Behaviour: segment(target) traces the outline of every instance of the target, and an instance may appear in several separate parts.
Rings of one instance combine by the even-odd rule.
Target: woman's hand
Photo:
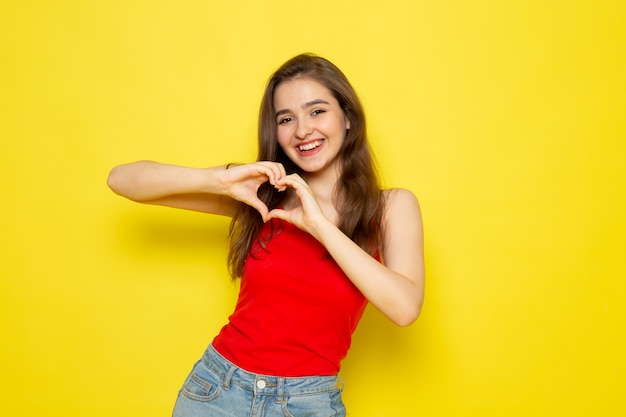
[[[309,185],[297,174],[293,174],[279,178],[273,184],[280,192],[290,188],[294,191],[297,198],[293,203],[293,207],[287,207],[280,209],[274,209],[268,214],[267,219],[278,218],[289,222],[295,225],[299,228],[315,236],[317,228],[322,224],[329,221],[323,212]]]
[[[261,185],[268,182],[280,191],[286,190],[287,185],[278,182],[286,176],[285,170],[282,164],[268,161],[262,161],[241,165],[236,165],[228,167],[221,175],[220,181],[224,194],[236,200],[244,203],[256,209],[261,215],[264,221],[268,220],[269,209],[264,202],[258,198],[258,191]]]
[[[276,185],[276,181],[286,175],[284,167],[279,163],[265,161],[227,167],[221,166],[205,168],[196,168],[166,164],[150,161],[138,161],[117,166],[112,169],[107,180],[109,187],[118,194],[137,202],[161,205],[232,217],[236,211],[240,201],[257,209],[265,221],[268,213],[268,208],[257,196],[258,189],[264,182],[269,182],[282,192],[286,189],[286,185]]]
[[[410,191],[397,189],[386,192],[386,208],[383,220],[385,225],[382,245],[380,254],[385,263],[379,262],[357,245],[347,236],[324,214],[323,210],[308,184],[299,175],[293,174],[277,180],[275,186],[282,187],[286,186],[294,191],[297,198],[290,201],[286,208],[270,210],[267,219],[278,218],[289,222],[312,235],[322,244],[348,277],[370,302],[397,325],[406,326],[416,320],[421,311],[424,294],[423,236],[420,209],[416,198]]]

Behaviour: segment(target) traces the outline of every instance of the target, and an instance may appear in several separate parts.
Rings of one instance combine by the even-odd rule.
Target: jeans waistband
[[[339,375],[327,376],[283,377],[264,375],[249,372],[231,363],[218,352],[215,349],[212,345],[209,345],[201,360],[205,365],[219,376],[225,389],[229,389],[231,384],[253,391],[258,395],[294,396],[301,395],[309,395],[323,392],[342,391],[343,387],[343,383]]]

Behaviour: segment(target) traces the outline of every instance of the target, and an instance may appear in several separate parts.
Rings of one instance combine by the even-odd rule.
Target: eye
[[[293,118],[291,117],[284,117],[286,118],[278,119],[277,123],[279,124],[279,125],[287,123],[293,120]]]
[[[312,116],[316,116],[318,115],[327,112],[323,109],[318,109],[314,110],[311,114]]]

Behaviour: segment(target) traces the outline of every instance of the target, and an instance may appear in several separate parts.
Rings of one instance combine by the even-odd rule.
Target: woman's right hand
[[[228,216],[232,217],[236,213],[237,202],[245,203],[258,210],[264,220],[267,220],[268,208],[257,196],[258,188],[267,181],[276,187],[276,181],[285,176],[285,170],[281,163],[265,161],[227,167],[196,168],[166,164],[150,161],[138,161],[117,166],[112,169],[107,180],[110,188],[118,194],[137,202],[160,205]],[[277,190],[284,191],[286,186],[278,186]]]
[[[220,181],[224,194],[236,200],[244,203],[256,209],[265,221],[269,212],[268,208],[264,202],[258,198],[258,191],[261,185],[267,182],[276,187],[279,191],[284,191],[287,185],[276,186],[276,182],[286,176],[286,172],[282,164],[269,161],[261,161],[240,165],[236,165],[228,166],[222,173]]]

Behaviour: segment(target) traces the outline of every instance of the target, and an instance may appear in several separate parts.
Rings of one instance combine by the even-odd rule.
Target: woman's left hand
[[[313,234],[316,227],[323,223],[329,221],[323,212],[309,185],[297,174],[292,174],[276,180],[276,188],[283,187],[287,187],[293,189],[297,198],[293,203],[294,207],[289,207],[271,210],[267,215],[266,220],[274,218],[282,219],[291,223],[303,230]]]
[[[323,210],[323,201],[318,201],[311,188],[300,176],[293,174],[276,180],[274,186],[291,188],[297,197],[290,199],[284,208],[271,210],[265,219],[277,218],[290,222],[315,237],[328,251],[331,256],[346,275],[371,303],[396,324],[403,326],[411,324],[420,314],[423,302],[424,292],[423,236],[421,216],[418,202],[413,193],[407,190],[397,189],[387,192],[385,196],[385,214],[382,220],[385,225],[380,254],[384,260],[384,264],[378,261],[356,244],[336,226]]]

